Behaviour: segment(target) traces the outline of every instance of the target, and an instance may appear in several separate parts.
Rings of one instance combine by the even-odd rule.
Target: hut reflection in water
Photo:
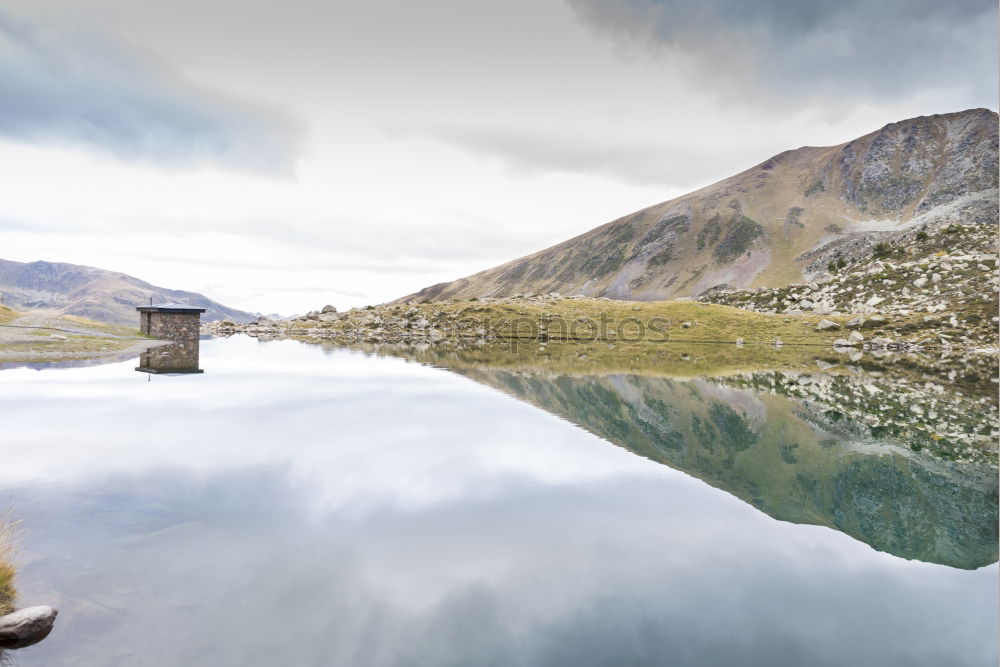
[[[137,371],[152,374],[192,374],[205,372],[199,366],[199,339],[174,342],[176,343],[151,348],[140,355],[139,366],[134,369]]]

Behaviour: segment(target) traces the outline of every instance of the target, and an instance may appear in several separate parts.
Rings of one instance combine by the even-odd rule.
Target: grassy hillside
[[[958,222],[973,224],[997,224],[997,114],[982,108],[959,113],[917,118],[890,125],[853,141],[834,147],[807,147],[782,153],[744,172],[696,192],[635,212],[553,247],[457,281],[435,285],[403,298],[402,302],[553,293],[650,301],[697,295],[715,286],[746,287],[779,287],[806,278],[804,254],[833,241],[859,234],[878,234],[903,227]]]

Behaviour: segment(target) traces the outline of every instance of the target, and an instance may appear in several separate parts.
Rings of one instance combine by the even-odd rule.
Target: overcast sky
[[[997,10],[994,0],[755,0],[505,0],[366,0],[211,0],[7,0],[0,11],[0,161],[5,186],[0,206],[0,258],[62,261],[123,271],[162,286],[198,291],[237,308],[290,315],[331,303],[341,308],[381,302],[527,254],[636,210],[729,176],[789,147],[837,144],[906,117],[997,105]]]

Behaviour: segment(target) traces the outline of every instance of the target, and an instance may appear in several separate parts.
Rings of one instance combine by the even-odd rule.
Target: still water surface
[[[136,361],[84,368],[49,370],[14,369],[1,372],[3,495],[23,521],[20,603],[54,605],[61,611],[54,633],[35,647],[7,654],[16,665],[338,665],[573,666],[608,665],[994,665],[997,659],[996,468],[976,468],[966,478],[954,464],[869,445],[809,416],[804,403],[732,383],[628,376],[526,376],[507,370],[450,370],[357,351],[238,338],[201,343],[202,375],[160,376],[135,372]]]

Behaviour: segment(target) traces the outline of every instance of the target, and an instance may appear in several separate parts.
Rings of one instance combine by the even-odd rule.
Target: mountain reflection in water
[[[449,370],[499,390],[563,418],[616,445],[700,479],[735,496],[778,520],[831,527],[892,555],[972,570],[998,561],[998,489],[996,459],[997,400],[976,387],[916,380],[911,376],[837,368],[830,372],[760,371],[710,377],[669,378],[671,367],[589,374],[530,364],[491,363],[489,353],[464,354],[446,346],[358,346],[371,353],[404,357]]]

